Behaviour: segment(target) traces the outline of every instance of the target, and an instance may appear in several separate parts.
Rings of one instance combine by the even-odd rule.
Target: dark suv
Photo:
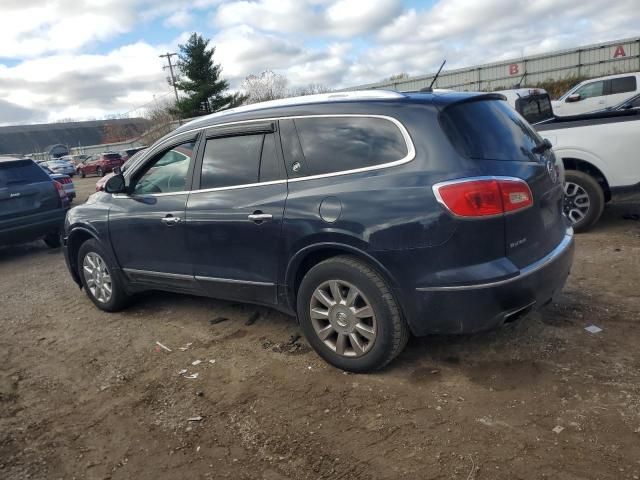
[[[550,301],[561,289],[569,273],[573,255],[573,233],[562,211],[563,184],[549,145],[499,95],[458,93],[416,94],[375,91],[321,95],[260,104],[217,113],[186,124],[154,144],[122,174],[113,176],[87,203],[71,210],[66,220],[66,255],[71,275],[100,309],[112,311],[125,307],[128,296],[141,290],[158,289],[263,304],[296,315],[310,344],[327,361],[340,368],[360,373],[385,366],[404,348],[409,334],[473,332],[498,326]]]
[[[66,212],[69,206],[69,200],[62,184],[52,179],[43,169],[30,159],[0,158],[0,245],[5,245],[30,241],[42,238],[47,245],[53,248],[61,246],[61,233]]]

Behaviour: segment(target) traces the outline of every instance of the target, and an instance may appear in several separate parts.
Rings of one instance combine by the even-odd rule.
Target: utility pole
[[[173,56],[177,56],[177,53],[171,53],[167,52],[166,54],[160,55],[158,56],[161,58],[167,57],[168,65],[170,71],[171,79],[171,85],[173,86],[176,100],[177,103],[179,101],[178,96],[176,84],[176,81],[171,60],[172,55]]]

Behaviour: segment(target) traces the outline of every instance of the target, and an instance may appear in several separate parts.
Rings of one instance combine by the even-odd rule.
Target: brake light
[[[54,185],[58,193],[59,197],[59,205],[62,206],[64,202],[67,198],[67,194],[63,187],[61,183],[54,181]]]
[[[482,217],[499,215],[510,213],[530,207],[533,203],[533,195],[527,183],[522,179],[507,177],[482,177],[478,178],[455,180],[434,185],[433,190],[436,197],[450,212],[459,217]]]

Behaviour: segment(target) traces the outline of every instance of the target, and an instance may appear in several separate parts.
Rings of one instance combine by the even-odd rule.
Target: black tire
[[[340,369],[356,373],[365,373],[383,368],[397,356],[405,347],[409,337],[408,326],[389,287],[380,275],[368,265],[351,256],[337,256],[324,261],[311,268],[304,277],[300,285],[297,296],[297,312],[302,331],[310,344],[318,354],[330,364]],[[322,340],[316,332],[311,317],[311,303],[315,290],[324,284],[334,280],[350,284],[362,293],[375,315],[376,334],[367,350],[359,356],[351,357],[339,354]]]
[[[84,171],[85,170],[79,170],[79,175],[80,173],[81,178],[85,178],[86,176],[86,175]]]
[[[97,176],[102,177],[104,176],[104,172],[103,171],[99,166],[96,170],[96,172]]]
[[[605,202],[602,188],[597,181],[587,173],[575,170],[567,170],[565,176],[565,199],[564,210],[571,221],[576,232],[585,232],[595,224],[602,214]],[[572,185],[579,187],[588,196],[589,204],[587,209],[581,212],[584,216],[578,220],[576,213],[576,204],[572,201],[575,196],[575,189]]]
[[[60,248],[62,244],[62,237],[61,232],[57,231],[56,232],[52,232],[46,235],[43,239],[44,243],[50,248],[54,249],[56,248]]]
[[[114,262],[108,253],[95,239],[90,239],[83,243],[78,251],[77,264],[78,272],[85,292],[94,304],[100,309],[109,312],[113,312],[121,310],[127,306],[129,298],[124,287],[124,281]],[[111,280],[111,294],[109,298],[101,300],[94,294],[88,284],[83,267],[85,258],[90,254],[97,254],[104,263]]]

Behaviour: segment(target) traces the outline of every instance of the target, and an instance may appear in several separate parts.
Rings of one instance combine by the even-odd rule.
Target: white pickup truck
[[[640,109],[632,108],[620,111],[605,111],[588,114],[561,117],[554,115],[549,96],[543,89],[518,89],[499,92],[505,96],[508,102],[528,120],[542,137],[550,140],[556,157],[562,160],[565,170],[565,213],[572,222],[576,231],[585,231],[598,221],[602,213],[605,203],[615,197],[640,192]]]

